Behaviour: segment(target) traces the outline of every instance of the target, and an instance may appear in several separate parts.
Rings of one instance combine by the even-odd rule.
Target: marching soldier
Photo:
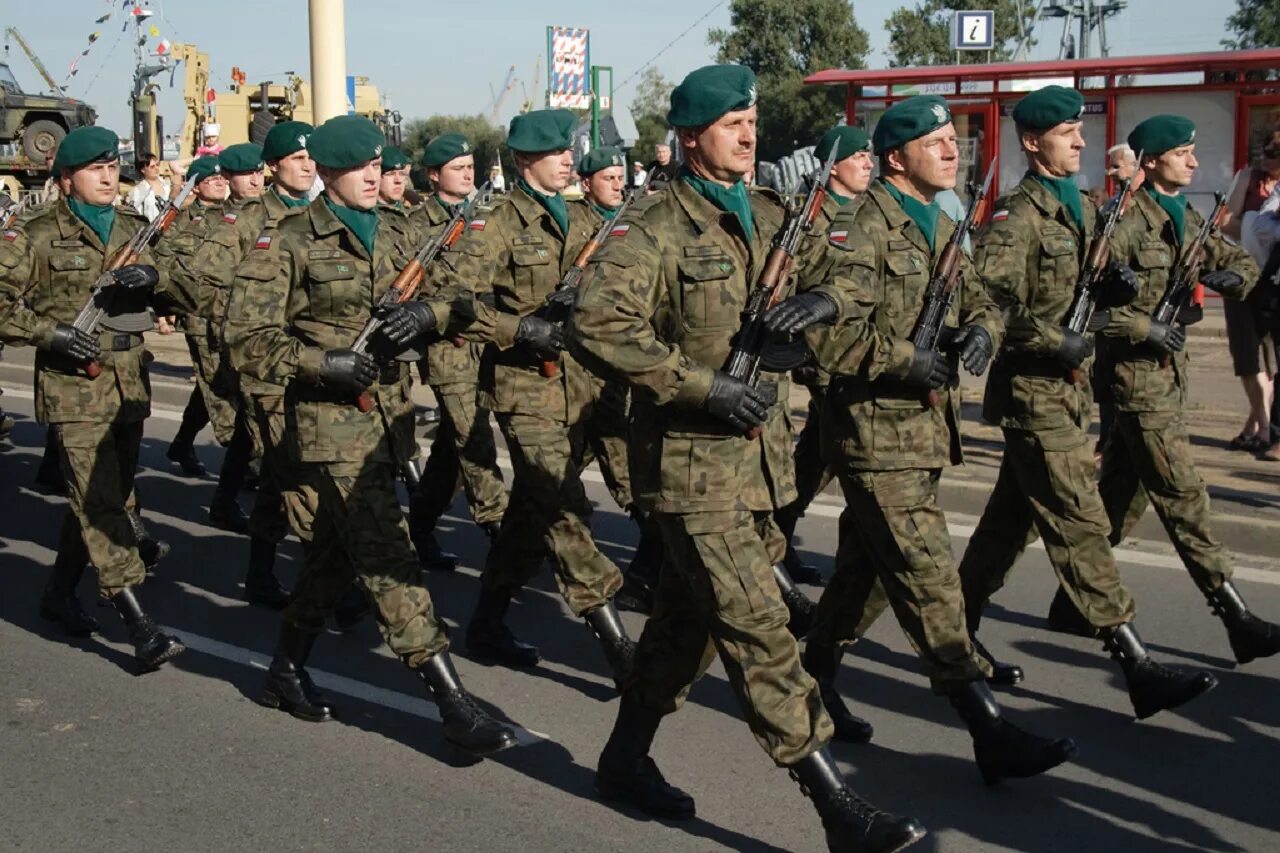
[[[511,453],[515,481],[500,531],[487,556],[480,597],[467,630],[468,648],[512,666],[533,666],[539,659],[537,649],[516,639],[504,621],[512,596],[538,572],[548,549],[556,562],[556,583],[574,615],[584,617],[602,645],[616,681],[621,681],[635,649],[611,600],[623,582],[619,570],[599,549],[588,526],[591,510],[580,476],[585,434],[594,428],[592,408],[603,384],[569,355],[561,355],[560,326],[537,316],[594,230],[583,205],[567,205],[560,192],[569,181],[573,160],[572,135],[578,121],[568,110],[540,110],[513,118],[507,142],[521,174],[512,191],[472,224],[442,265],[448,284],[475,292],[477,320],[468,337],[487,342],[481,365],[480,405],[495,412]],[[543,375],[543,362],[554,364],[553,376]]]
[[[950,113],[941,97],[917,96],[895,103],[883,114],[872,136],[881,174],[860,205],[843,207],[830,225],[828,259],[806,277],[811,289],[774,309],[769,325],[780,334],[823,323],[835,323],[809,336],[819,366],[832,375],[823,434],[848,504],[831,582],[821,598],[806,652],[806,663],[824,662],[819,671],[829,709],[841,721],[838,736],[861,742],[871,738],[871,727],[847,713],[833,685],[843,647],[865,629],[864,606],[878,578],[901,625],[927,667],[935,691],[947,696],[969,728],[979,769],[987,782],[1039,774],[1069,759],[1077,751],[1071,739],[1045,739],[1023,731],[1004,718],[987,682],[992,666],[975,651],[965,626],[963,602],[945,518],[936,501],[942,469],[962,462],[959,436],[960,402],[954,374],[958,360],[974,375],[982,374],[1004,330],[1001,315],[975,277],[960,276],[948,310],[945,351],[919,346],[908,337],[926,300],[926,287],[956,224],[942,214],[933,196],[955,185],[959,153]],[[969,265],[961,252],[962,274]]]
[[[36,417],[57,432],[59,456],[68,487],[68,509],[62,525],[59,552],[84,554],[97,567],[100,596],[110,601],[127,625],[138,663],[149,671],[185,650],[178,638],[163,634],[142,608],[135,588],[145,580],[146,571],[126,504],[136,471],[145,418],[150,414],[150,393],[145,374],[143,335],[130,329],[148,328],[153,322],[148,305],[186,310],[192,307],[156,272],[150,250],[143,251],[138,262],[112,272],[112,296],[102,328],[92,335],[72,324],[106,265],[147,223],[142,217],[115,205],[119,182],[118,137],[105,128],[91,126],[71,131],[61,143],[52,168],[68,192],[60,199],[0,237],[0,341],[36,346]],[[75,634],[97,629],[74,593],[86,559],[57,560],[40,609]],[[92,362],[100,365],[102,373],[91,379],[85,368]]]
[[[1002,587],[1029,533],[1039,532],[1065,594],[1109,647],[1130,648],[1135,638],[1133,599],[1122,583],[1107,538],[1111,527],[1093,476],[1095,465],[1088,434],[1092,396],[1087,380],[1093,353],[1091,335],[1065,327],[1098,214],[1091,200],[1079,191],[1074,178],[1080,166],[1084,96],[1074,89],[1050,85],[1022,98],[1012,113],[1029,171],[1014,189],[996,203],[991,226],[978,241],[974,265],[1008,320],[1007,336],[987,382],[983,418],[1001,427],[1006,441],[999,474],[985,510],[960,564],[968,630],[975,636],[988,598]],[[1214,685],[1209,674],[1181,672],[1148,660],[1125,662],[1129,691],[1139,718],[1180,705]],[[1132,296],[1138,285],[1131,269],[1113,259],[1103,282],[1112,291]],[[1020,667],[993,663],[993,683],[1012,684],[1023,679]],[[1094,329],[1106,324],[1108,311],[1104,306],[1094,314]],[[1105,305],[1126,302],[1100,292],[1095,297]]]
[[[312,540],[290,604],[284,612],[279,642],[260,701],[311,721],[329,720],[333,712],[303,670],[318,631],[356,575],[374,604],[384,639],[402,661],[421,676],[442,715],[446,740],[462,751],[481,756],[515,745],[514,733],[485,713],[463,687],[449,656],[447,633],[435,615],[430,593],[418,583],[419,568],[395,491],[398,468],[408,462],[413,437],[409,371],[404,361],[378,362],[368,353],[350,347],[412,250],[376,210],[384,136],[367,118],[342,116],[324,123],[306,143],[326,187],[323,195],[301,212],[262,232],[237,270],[224,334],[234,364],[244,373],[287,388],[285,402],[291,451],[320,497]],[[387,316],[373,343],[373,352],[391,356],[429,333],[445,330],[453,314],[470,304],[410,300]],[[323,556],[332,551],[344,551],[351,563],[337,565]],[[357,406],[357,396],[367,393],[373,405],[366,412]]]
[[[718,652],[757,742],[798,780],[821,814],[831,851],[887,851],[901,849],[925,834],[916,821],[879,812],[850,790],[826,748],[832,730],[813,681],[803,672],[773,568],[786,547],[772,519],[777,506],[794,499],[790,435],[783,411],[787,381],[784,374],[764,373],[759,389],[721,372],[753,283],[749,271],[760,268],[785,214],[780,199],[768,192],[747,190],[741,178],[755,165],[755,75],[744,66],[706,66],[691,73],[673,92],[668,122],[676,127],[686,167],[668,189],[637,203],[600,251],[578,298],[572,329],[572,350],[594,369],[626,381],[633,391],[636,487],[652,502],[668,555],[611,736],[599,760],[595,786],[606,798],[626,800],[655,817],[688,818],[696,813],[693,798],[665,781],[648,753],[662,717],[680,707],[691,686]],[[763,429],[759,438],[746,437],[752,427]]]

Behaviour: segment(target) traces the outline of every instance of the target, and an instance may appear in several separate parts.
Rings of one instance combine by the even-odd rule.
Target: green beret
[[[384,172],[397,170],[405,168],[410,165],[410,161],[406,154],[400,149],[392,146],[387,146],[382,153],[382,168]]]
[[[510,123],[507,145],[511,150],[529,153],[539,153],[563,150],[572,147],[574,132],[579,124],[576,116],[568,110],[557,109],[553,110],[539,110],[515,116]]]
[[[1013,109],[1012,116],[1016,125],[1034,131],[1046,131],[1062,123],[1082,120],[1084,108],[1084,96],[1076,89],[1057,85],[1048,85],[1023,97]]]
[[[945,100],[939,96],[919,95],[895,103],[886,110],[875,127],[872,138],[875,153],[879,155],[898,148],[910,141],[921,137],[951,122],[950,110]]]
[[[213,155],[205,155],[194,160],[189,166],[186,174],[188,179],[195,177],[197,184],[209,177],[222,173],[222,169],[219,156]]]
[[[667,117],[668,123],[675,127],[696,128],[711,124],[728,112],[746,109],[756,103],[757,94],[756,77],[752,70],[744,66],[727,64],[705,66],[690,72],[671,94],[671,105]]]
[[[88,126],[78,128],[70,132],[62,141],[58,148],[52,167],[53,175],[58,176],[63,170],[74,168],[102,160],[119,159],[119,139],[115,133],[104,127]]]
[[[420,163],[425,167],[434,168],[443,166],[452,160],[473,153],[473,147],[467,137],[460,133],[445,133],[434,138],[425,148]]]
[[[606,146],[593,149],[582,157],[577,170],[580,175],[588,176],[607,168],[625,166],[625,159],[621,149]]]
[[[845,125],[833,128],[826,132],[815,147],[814,155],[820,163],[825,163],[834,147],[836,150],[836,162],[843,160],[857,153],[865,151],[871,152],[871,142],[870,137],[865,130],[852,126]]]
[[[316,163],[321,166],[339,169],[356,167],[381,157],[386,141],[384,135],[372,121],[361,116],[351,115],[342,115],[330,119],[314,130],[308,142],[308,149]]]
[[[261,146],[253,143],[239,143],[226,148],[218,155],[218,160],[224,172],[235,173],[257,172],[263,169],[264,163]]]
[[[1190,120],[1181,116],[1162,114],[1148,118],[1137,125],[1128,136],[1127,141],[1130,147],[1136,154],[1141,152],[1146,156],[1158,156],[1174,148],[1193,143],[1195,139],[1195,124]]]
[[[276,124],[268,133],[263,144],[263,158],[268,161],[275,161],[292,154],[307,147],[308,140],[314,129],[311,124],[299,121],[287,121]]]

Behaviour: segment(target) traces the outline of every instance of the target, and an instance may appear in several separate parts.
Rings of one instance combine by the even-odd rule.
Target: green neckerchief
[[[853,200],[851,197],[847,197],[835,191],[828,186],[826,195],[836,202],[838,206],[843,206]]]
[[[566,203],[561,194],[546,195],[533,188],[522,178],[517,180],[517,185],[546,209],[555,221],[562,235],[568,235],[568,211]]]
[[[1173,222],[1175,238],[1180,247],[1182,243],[1185,224],[1185,214],[1187,203],[1187,198],[1181,194],[1173,195],[1168,195],[1158,192],[1153,186],[1148,184],[1143,187],[1154,199],[1157,203],[1168,215]]]
[[[455,215],[465,202],[453,203],[447,202],[438,195],[433,196],[437,202],[451,219]]]
[[[589,201],[590,206],[606,221],[611,220],[615,217],[621,206],[612,208],[605,207]]]
[[[1080,231],[1084,232],[1084,217],[1080,191],[1073,176],[1059,178],[1042,175],[1037,173],[1029,172],[1030,176],[1048,190],[1068,212]]]
[[[273,188],[273,192],[279,201],[283,203],[286,208],[298,208],[306,206],[311,202],[306,198],[295,198],[281,194],[281,193]]]
[[[883,187],[900,206],[905,214],[914,222],[924,235],[926,239],[931,253],[935,248],[936,226],[941,209],[936,201],[926,204],[911,196],[906,195],[893,185],[882,178],[880,180]]]
[[[328,207],[334,214],[359,240],[371,257],[374,252],[374,245],[377,228],[377,219],[376,208],[365,211],[343,206],[335,203],[326,195],[325,200]]]
[[[115,208],[111,205],[95,205],[68,197],[68,204],[72,212],[99,237],[104,246],[108,244],[116,213]]]
[[[741,179],[727,187],[694,174],[687,166],[682,166],[679,173],[683,180],[704,198],[722,211],[733,213],[737,218],[749,243],[753,240],[754,225],[753,216],[745,184]]]

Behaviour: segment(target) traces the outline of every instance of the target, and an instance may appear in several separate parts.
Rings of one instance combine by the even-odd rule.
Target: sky
[[[728,2],[721,0],[645,0],[641,3],[523,2],[512,0],[448,3],[437,0],[349,0],[346,5],[347,73],[368,76],[406,120],[436,114],[489,113],[493,90],[500,89],[511,65],[531,94],[545,88],[546,25],[590,28],[592,64],[614,67],[618,105],[627,105],[634,92],[634,75],[651,61],[667,79],[677,81],[689,71],[715,59],[706,32],[729,24]],[[130,7],[119,0],[50,0],[25,4],[7,0],[0,25],[18,27],[59,83],[65,79],[71,62],[88,46],[67,93],[97,107],[100,123],[127,134],[130,122],[128,103],[134,59],[133,27],[121,34]],[[244,70],[250,83],[268,78],[282,83],[288,70],[310,79],[306,0],[138,0],[155,13],[151,20],[165,39],[195,44],[210,55],[212,86],[225,89],[233,64]],[[1218,50],[1225,20],[1236,5],[1229,0],[1129,0],[1128,9],[1107,25],[1114,56]],[[859,0],[853,4],[857,21],[871,36],[870,68],[887,66],[885,19],[893,10],[916,0]],[[182,112],[180,72],[172,89],[162,75],[160,104],[168,132],[176,132]],[[7,59],[26,91],[40,91],[46,86],[15,44]],[[1031,59],[1056,58],[1061,22],[1044,22]],[[500,121],[509,120],[523,98],[519,83],[501,109]],[[535,88],[532,79],[537,57],[543,55],[543,75]],[[109,11],[112,19],[100,25],[93,21]],[[102,35],[91,47],[87,37],[96,30]]]

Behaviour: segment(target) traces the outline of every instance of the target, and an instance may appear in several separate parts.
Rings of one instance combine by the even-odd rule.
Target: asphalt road
[[[521,726],[522,746],[479,764],[459,768],[443,746],[434,710],[367,621],[355,634],[322,636],[312,660],[316,680],[339,705],[340,721],[311,725],[254,704],[279,624],[276,615],[239,600],[247,541],[203,523],[214,480],[180,479],[162,457],[178,413],[164,408],[148,423],[139,482],[148,522],[174,549],[142,594],[154,615],[184,638],[191,650],[158,673],[135,677],[124,629],[109,609],[97,609],[105,636],[70,643],[35,615],[65,502],[29,491],[43,433],[31,420],[30,391],[6,382],[5,407],[21,419],[0,459],[0,849],[172,851],[275,849],[686,851],[825,850],[819,822],[798,788],[755,746],[718,663],[695,688],[686,707],[663,723],[653,754],[665,775],[697,798],[698,818],[687,823],[660,823],[598,801],[591,788],[594,765],[617,710],[605,663],[586,627],[571,618],[545,576],[512,608],[512,628],[541,647],[546,662],[530,673],[481,666],[457,648],[454,656],[469,688]],[[886,617],[844,662],[841,690],[877,728],[872,745],[833,747],[859,792],[882,807],[917,816],[931,831],[916,851],[1263,851],[1280,849],[1280,816],[1275,809],[1280,718],[1280,659],[1234,668],[1224,634],[1163,542],[1136,541],[1120,552],[1124,574],[1139,602],[1143,635],[1166,661],[1212,669],[1222,684],[1184,710],[1134,723],[1118,671],[1093,642],[1049,633],[1040,624],[1055,583],[1042,551],[1031,551],[983,624],[984,639],[996,654],[1025,665],[1029,679],[1002,697],[1012,719],[1039,733],[1071,734],[1080,746],[1080,759],[1041,778],[985,787],[973,765],[969,739],[945,701],[933,696],[899,628]],[[460,572],[428,578],[439,611],[454,629],[470,612],[486,545],[459,503],[443,524],[442,541],[463,558]],[[636,533],[591,471],[587,488],[600,507],[592,524],[606,552],[619,562],[629,559]],[[1258,613],[1280,619],[1280,562],[1240,554],[1239,584]],[[830,572],[839,503],[826,497],[800,525],[806,554]],[[983,498],[977,493],[973,506],[951,517],[956,550],[963,548]],[[301,552],[292,540],[281,551],[281,576],[291,581]],[[215,471],[221,452],[205,444],[200,454]],[[624,614],[636,636],[643,619]]]

